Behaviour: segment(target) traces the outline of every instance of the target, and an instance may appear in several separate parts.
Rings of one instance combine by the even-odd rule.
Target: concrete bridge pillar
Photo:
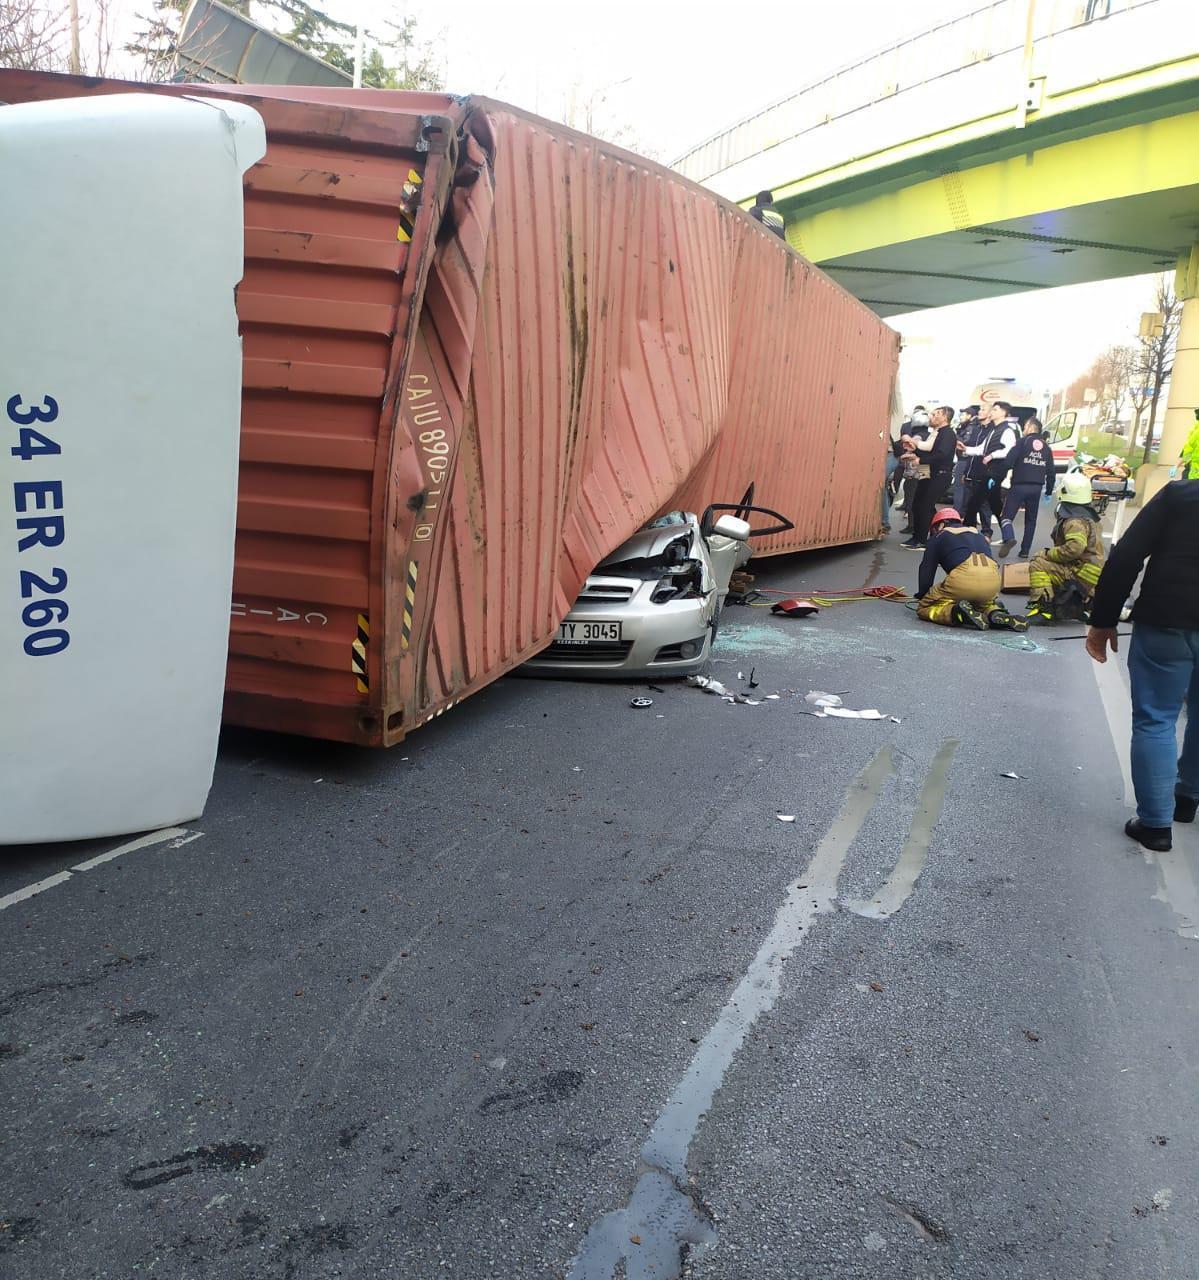
[[[1158,464],[1139,473],[1138,480],[1143,474],[1146,482],[1138,485],[1139,499],[1142,504],[1167,482],[1182,475],[1177,468],[1180,452],[1195,422],[1194,412],[1199,403],[1199,242],[1179,258],[1175,285],[1176,293],[1182,304],[1179,332],[1162,435]]]

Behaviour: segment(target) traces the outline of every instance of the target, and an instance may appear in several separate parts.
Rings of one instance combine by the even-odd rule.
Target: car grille
[[[582,659],[595,664],[609,663],[618,664],[626,658],[632,647],[632,641],[615,643],[586,645],[566,645],[554,643],[537,655],[536,661],[548,661],[573,662]]]
[[[585,583],[578,599],[582,601],[614,603],[624,603],[631,599],[635,590],[635,584],[621,585],[617,584]]]

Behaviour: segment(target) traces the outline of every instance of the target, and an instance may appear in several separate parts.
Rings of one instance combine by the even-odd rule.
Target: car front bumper
[[[657,582],[639,582],[630,600],[618,604],[580,600],[567,616],[566,622],[618,622],[621,626],[621,642],[567,646],[556,641],[523,665],[531,675],[599,678],[682,677],[700,672],[709,661],[712,639],[711,621],[715,606],[715,595],[669,601],[656,605],[650,598]],[[683,658],[679,647],[689,642],[699,645],[697,654]],[[588,585],[611,583],[614,579],[592,579]]]

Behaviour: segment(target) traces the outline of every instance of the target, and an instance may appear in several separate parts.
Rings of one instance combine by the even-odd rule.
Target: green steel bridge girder
[[[1199,238],[1199,59],[1194,58],[1194,77],[1042,118],[1030,115],[1024,128],[1015,128],[1015,113],[932,136],[776,188],[776,205],[786,216],[789,242],[883,316],[1002,294],[1169,269]]]

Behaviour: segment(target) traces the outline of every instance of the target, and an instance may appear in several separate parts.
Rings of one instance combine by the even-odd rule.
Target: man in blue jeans
[[[1126,823],[1125,833],[1152,851],[1165,852],[1172,848],[1172,822],[1194,822],[1199,802],[1199,480],[1168,483],[1144,508],[1109,555],[1095,591],[1086,649],[1095,662],[1106,662],[1108,648],[1117,651],[1116,629],[1121,610],[1147,557],[1151,557],[1133,613],[1133,630],[1129,653],[1133,724],[1131,765],[1138,815]],[[1187,710],[1187,728],[1180,758],[1177,754],[1177,721],[1184,704]]]

